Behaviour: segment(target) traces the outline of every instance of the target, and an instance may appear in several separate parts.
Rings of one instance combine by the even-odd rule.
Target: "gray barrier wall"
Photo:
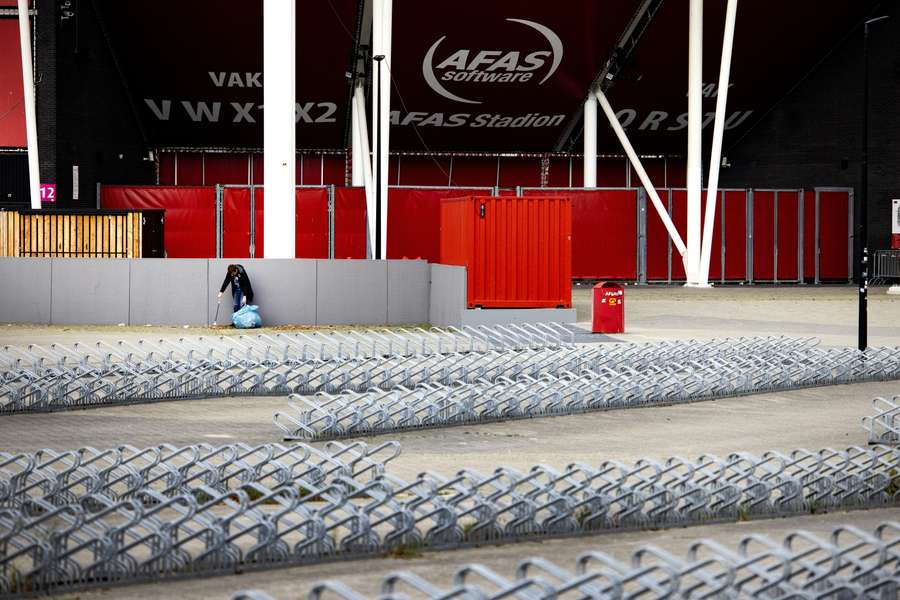
[[[247,269],[264,325],[304,324],[311,325],[349,324],[370,325],[432,324],[453,326],[544,321],[574,321],[575,310],[523,309],[466,310],[466,268],[428,263],[420,260],[371,261],[367,260],[263,259],[243,259],[239,262]],[[218,259],[144,259],[0,258],[0,277],[7,290],[0,301],[0,322],[50,324],[206,325],[214,321],[221,325],[230,323],[233,302],[229,287],[218,304],[216,299],[230,261]]]
[[[218,324],[230,324],[233,303],[229,288],[224,292],[216,318],[217,296],[230,261],[213,259],[142,259],[0,258],[0,276],[7,290],[0,301],[0,322],[50,324],[206,325],[216,320]],[[334,324],[415,324],[428,322],[430,268],[425,261],[305,260],[242,259],[240,263],[247,269],[265,325],[298,324],[319,325]]]

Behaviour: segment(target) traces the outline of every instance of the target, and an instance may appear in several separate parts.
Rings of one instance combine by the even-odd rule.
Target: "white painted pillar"
[[[363,182],[365,187],[367,228],[367,258],[374,258],[375,207],[374,184],[370,149],[365,107],[365,99],[362,87],[355,89],[354,104],[357,110],[358,122],[359,127],[357,131],[359,137],[360,151],[360,160]]]
[[[688,116],[687,183],[687,253],[686,262],[687,284],[695,286],[698,282],[698,274],[700,265],[701,237],[702,173],[702,74],[703,22],[703,0],[690,0],[689,47]]]
[[[667,207],[663,205],[657,192],[619,122],[614,111],[602,91],[597,90],[595,94],[610,123],[632,165],[648,194],[653,205],[656,210],[680,255],[684,258],[686,251],[684,242],[668,213]]]
[[[362,154],[359,126],[359,109],[355,98],[360,88],[359,83],[354,89],[353,98],[351,104],[351,185],[354,187],[360,187],[364,185],[363,172],[363,162],[370,158],[366,155]]]
[[[597,98],[591,93],[584,103],[583,160],[583,187],[588,188],[593,188],[597,186]]]
[[[699,286],[708,287],[709,271],[715,222],[715,218],[724,129],[727,107],[727,100],[730,78],[730,70],[738,0],[728,0],[724,33],[713,135],[710,159],[709,173],[703,229],[703,238],[699,276]]]
[[[263,33],[264,167],[265,205],[264,216],[264,254],[266,258],[295,258],[295,189],[296,133],[295,67],[296,47],[295,30],[296,0],[271,0],[263,3],[264,18]]]
[[[28,0],[18,0],[18,14],[20,38],[23,85],[23,95],[25,110],[27,151],[28,155],[30,202],[31,209],[41,209],[39,158],[37,139],[36,116],[34,81],[32,62],[32,53],[28,4]]]
[[[387,239],[389,147],[391,73],[392,0],[373,0],[372,56],[384,56],[381,61],[379,78],[379,63],[373,58],[371,75],[375,84],[373,88],[373,103],[372,122],[373,128],[372,145],[376,153],[373,157],[373,171],[380,167],[380,180],[376,186],[375,193],[380,201],[380,252],[376,255],[386,259]]]

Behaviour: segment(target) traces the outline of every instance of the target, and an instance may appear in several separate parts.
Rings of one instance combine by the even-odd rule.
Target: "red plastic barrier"
[[[486,190],[458,188],[432,189],[402,188],[393,188],[388,190],[387,259],[421,258],[431,262],[438,262],[440,255],[439,243],[440,237],[440,199],[489,194]]]
[[[326,188],[296,189],[295,230],[295,257],[300,258],[328,258],[328,196]],[[223,258],[249,258],[250,242],[250,221],[249,217],[250,197],[250,188],[225,188],[223,199]],[[264,189],[258,186],[254,192],[254,212],[255,230],[254,241],[256,258],[264,258]]]
[[[246,188],[225,188],[223,198],[223,258],[246,258],[250,256],[250,220],[249,216],[250,200],[250,190]],[[255,203],[260,202],[262,194],[260,188],[255,191]],[[261,249],[263,245],[256,239],[257,246]]]
[[[740,281],[747,279],[746,264],[747,233],[746,228],[746,191],[726,191],[724,197],[725,259],[725,280]],[[713,255],[717,251],[713,248]]]
[[[672,221],[686,245],[687,241],[687,194],[686,190],[672,190],[672,204],[671,213]],[[672,279],[680,281],[686,280],[686,275],[682,258],[678,252],[676,247],[669,241],[672,247]]]
[[[753,226],[752,230],[753,250],[753,281],[771,281],[775,279],[774,265],[775,261],[775,205],[774,201],[775,193],[771,191],[754,191],[753,202]]]
[[[722,205],[722,192],[719,192],[716,200],[712,241],[711,248],[708,278],[710,282],[718,281],[722,279],[722,229],[721,225]],[[701,231],[705,218],[705,210],[707,194],[707,190],[703,190],[702,201]]]
[[[800,277],[798,269],[799,245],[799,215],[800,205],[799,200],[800,196],[799,192],[785,191],[778,194],[777,218],[777,276],[780,281],[787,281],[798,280]]]
[[[821,191],[819,195],[819,276],[820,280],[838,280],[845,281],[849,279],[849,195],[847,191],[831,192]]]
[[[171,258],[215,258],[216,248],[215,188],[211,187],[112,186],[102,186],[101,191],[101,207],[111,209],[165,209],[164,243],[167,256]]]
[[[364,188],[335,188],[334,258],[342,259],[347,258],[362,259],[366,258],[366,201]]]
[[[572,201],[572,277],[578,279],[637,279],[637,190],[549,190],[533,189],[524,191],[525,196],[568,196]]]
[[[646,257],[647,279],[651,281],[668,280],[668,260],[669,236],[663,223],[649,198],[647,203],[646,230]],[[667,190],[657,190],[665,207],[668,202]],[[676,252],[672,260],[677,260],[678,256]]]
[[[815,216],[815,191],[806,189],[804,197],[804,264],[803,268],[805,280],[813,281],[815,277],[815,262],[816,242],[815,233],[816,229]]]

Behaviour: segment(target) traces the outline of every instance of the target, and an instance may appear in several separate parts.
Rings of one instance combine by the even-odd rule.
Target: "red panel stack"
[[[525,190],[525,196],[564,196],[570,198],[572,206],[572,277],[584,279],[637,279],[637,190]]]
[[[484,190],[470,189],[438,189],[392,188],[388,190],[387,259],[424,259],[430,262],[438,262],[440,255],[439,239],[440,221],[440,202],[443,198],[464,196],[473,194],[484,193]]]

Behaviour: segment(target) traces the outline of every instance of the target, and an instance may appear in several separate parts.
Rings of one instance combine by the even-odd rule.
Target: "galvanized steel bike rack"
[[[753,338],[704,342],[670,342],[642,345],[605,345],[598,347],[471,355],[450,354],[412,364],[360,365],[358,370],[339,369],[335,375],[324,373],[307,388],[314,396],[291,394],[287,410],[275,412],[273,420],[286,440],[320,440],[419,429],[606,410],[675,404],[739,395],[866,380],[900,378],[900,358],[895,350],[873,348],[864,355],[853,349],[818,349],[812,340],[788,340],[780,338]]]
[[[244,446],[98,450],[7,455],[0,459],[0,483],[5,505],[0,511],[0,594],[48,593],[68,591],[88,586],[140,581],[381,554],[399,547],[445,548],[552,536],[803,514],[825,509],[877,507],[898,503],[900,449],[883,447],[768,452],[759,457],[742,451],[721,458],[706,454],[693,461],[675,457],[662,461],[643,459],[631,465],[609,459],[596,466],[574,463],[560,470],[539,464],[526,472],[502,467],[487,475],[467,468],[449,477],[426,471],[409,482],[392,475],[382,466],[398,452],[396,446],[333,445],[322,455],[303,447]]]
[[[848,525],[837,526],[828,538],[824,538],[799,530],[787,534],[782,542],[757,534],[745,535],[734,549],[711,539],[699,539],[692,544],[685,557],[681,558],[654,545],[644,545],[632,553],[629,561],[623,562],[601,551],[588,551],[578,556],[572,571],[540,556],[519,561],[511,578],[480,564],[466,564],[456,571],[452,581],[439,583],[408,571],[394,571],[381,579],[381,600],[416,598],[447,599],[456,597],[489,600],[516,597],[531,600],[555,600],[570,593],[598,600],[622,600],[628,598],[660,599],[664,598],[781,599],[845,598],[881,600],[897,598],[900,587],[900,523],[888,520],[870,532]],[[313,585],[306,598],[318,600],[327,593],[346,600],[367,600],[365,596],[339,581],[327,580]],[[248,590],[234,594],[231,600],[274,600],[261,591]]]
[[[544,348],[570,348],[572,333],[558,324],[486,326],[480,327],[351,331],[330,331],[180,338],[177,342],[159,339],[87,345],[76,342],[71,348],[55,343],[43,348],[32,343],[26,347],[6,346],[0,352],[0,413],[60,410],[127,403],[229,395],[286,394],[292,392],[310,393],[318,389],[310,380],[325,380],[325,390],[343,389],[341,382],[368,365],[394,365],[437,360],[445,354],[464,355]]]
[[[869,444],[900,444],[900,394],[890,400],[880,397],[876,397],[872,401],[876,414],[872,416],[866,416],[862,418],[862,426],[868,433]]]

